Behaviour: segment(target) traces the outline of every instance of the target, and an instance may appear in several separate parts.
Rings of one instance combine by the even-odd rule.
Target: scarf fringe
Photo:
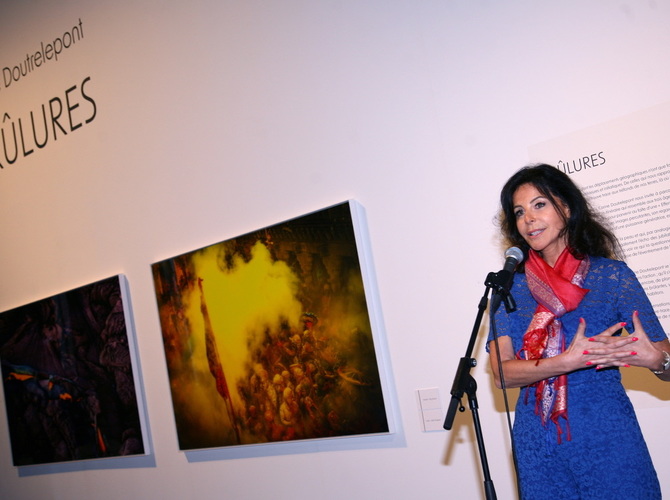
[[[560,318],[567,312],[574,310],[589,290],[581,288],[589,268],[589,257],[582,260],[577,259],[566,248],[557,261],[553,269],[535,252],[531,250],[526,268],[529,289],[538,305],[530,324],[523,338],[523,343],[517,354],[517,359],[536,360],[536,367],[542,359],[554,356],[565,351],[565,335]],[[523,403],[528,404],[528,389],[535,386],[535,413],[539,415],[542,424],[546,429],[550,420],[555,424],[557,431],[557,440],[560,445],[564,438],[571,442],[571,435],[567,410],[567,375],[562,375],[539,381],[527,387]],[[561,428],[560,421],[561,417],[565,422],[565,431]]]

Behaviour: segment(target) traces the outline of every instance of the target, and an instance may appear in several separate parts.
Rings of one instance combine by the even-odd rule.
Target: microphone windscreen
[[[517,262],[517,264],[521,263],[524,259],[524,255],[522,250],[517,247],[511,247],[505,251],[505,257],[506,259],[511,257],[515,259]]]

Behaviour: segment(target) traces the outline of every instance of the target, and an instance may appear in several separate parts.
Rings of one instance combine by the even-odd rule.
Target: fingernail
[[[589,351],[588,350],[584,350],[583,353],[584,355],[588,355],[589,353]]]
[[[637,355],[637,352],[635,351],[631,351],[630,355]]]
[[[591,337],[587,339],[589,340],[587,341],[593,342],[596,340],[592,337]]]
[[[584,364],[587,366],[591,366],[593,363],[590,361],[588,361]]]
[[[585,322],[584,318],[581,318],[580,316],[579,321],[580,323],[584,323]]]
[[[636,310],[637,311],[634,311],[633,315],[636,316],[640,315],[638,314],[640,313]]]
[[[637,341],[639,340],[638,337],[632,337],[631,341],[632,340],[633,341]]]
[[[621,322],[620,325],[620,327],[624,327],[628,324],[625,322]]]
[[[627,368],[631,366],[628,364],[624,364],[626,365],[622,365]]]

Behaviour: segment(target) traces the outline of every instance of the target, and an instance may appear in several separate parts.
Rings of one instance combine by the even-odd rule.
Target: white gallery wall
[[[0,83],[0,126],[9,142],[13,126],[57,97],[70,105],[69,118],[42,147],[10,149],[0,159],[0,312],[116,274],[125,274],[129,283],[152,449],[151,456],[19,469],[12,465],[6,415],[0,411],[0,497],[10,499],[222,498],[329,499],[483,498],[482,476],[470,412],[459,413],[452,431],[423,432],[416,390],[438,387],[445,410],[456,367],[466,348],[487,273],[501,268],[502,254],[494,224],[499,189],[511,173],[528,162],[530,146],[670,100],[670,3],[666,0],[519,1],[451,0],[118,1],[114,2],[3,0],[0,4],[0,68],[5,68]],[[355,199],[365,208],[375,272],[396,428],[392,435],[188,453],[179,452],[150,264],[349,199]],[[491,473],[499,499],[516,498],[502,398],[490,381],[482,333],[475,352],[480,412]],[[670,418],[670,384],[658,402],[638,411],[666,495],[670,495],[670,482],[662,472],[670,441],[665,422]],[[55,57],[14,78],[11,68],[78,24],[84,36]]]

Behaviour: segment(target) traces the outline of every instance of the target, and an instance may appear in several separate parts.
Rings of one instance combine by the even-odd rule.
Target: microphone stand
[[[503,299],[508,313],[513,311],[517,308],[512,297],[509,293],[509,289],[511,282],[511,272],[504,269],[497,273],[489,273],[485,282],[486,287],[478,306],[478,311],[465,354],[460,360],[451,391],[452,398],[447,412],[443,427],[447,430],[451,430],[457,409],[461,412],[466,411],[461,401],[464,394],[467,394],[470,409],[472,414],[484,478],[484,488],[487,500],[496,500],[497,498],[494,485],[490,475],[479,415],[477,397],[476,398],[477,383],[470,373],[471,368],[477,365],[477,360],[471,357],[484,313],[486,312],[489,291],[493,290],[491,302],[491,317],[495,312]]]

